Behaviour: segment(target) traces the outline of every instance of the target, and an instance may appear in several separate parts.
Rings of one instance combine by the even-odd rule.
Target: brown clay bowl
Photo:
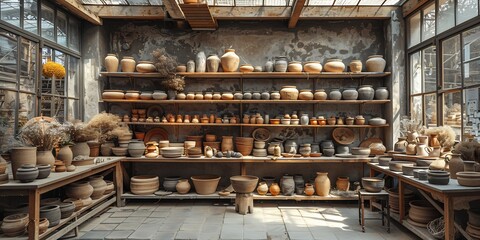
[[[363,177],[362,180],[362,185],[364,189],[368,192],[380,192],[384,187],[385,182],[384,179],[380,178],[370,177]]]
[[[258,182],[259,178],[255,176],[245,175],[241,175],[237,176],[234,176],[230,177],[230,179],[233,189],[238,193],[250,193],[254,191]]]
[[[220,176],[214,175],[199,175],[195,176],[192,176],[191,179],[195,187],[196,192],[200,195],[206,195],[215,193],[216,189],[221,178]]]
[[[476,187],[480,186],[480,178],[471,178],[459,177],[457,174],[457,181],[459,185],[463,186],[472,187]]]
[[[402,172],[403,165],[408,165],[412,166],[416,163],[408,161],[407,161],[393,161],[389,162],[389,169],[393,171],[400,172]]]
[[[270,124],[280,124],[280,119],[270,119]]]
[[[423,224],[426,224],[435,219],[441,216],[441,215],[431,204],[426,201],[422,200],[416,200],[414,201],[410,201],[409,203],[410,207],[409,214],[409,218],[415,222]]]

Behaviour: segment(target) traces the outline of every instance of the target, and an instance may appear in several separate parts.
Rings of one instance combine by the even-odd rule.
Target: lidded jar
[[[204,95],[204,99],[207,100],[212,100],[213,96],[213,93],[211,92],[206,92]]]
[[[198,92],[196,93],[195,94],[195,100],[203,100],[204,98],[203,93],[202,92]]]
[[[248,100],[252,99],[252,93],[248,91],[247,91],[243,93],[243,99]]]
[[[283,86],[281,90],[280,91],[280,95],[282,100],[297,100],[298,98],[299,92],[296,87],[297,86]]]
[[[243,99],[243,95],[242,92],[238,91],[236,93],[235,91],[233,98],[236,100],[242,100]]]
[[[188,92],[186,95],[186,100],[194,100],[195,98],[195,93],[193,92]]]

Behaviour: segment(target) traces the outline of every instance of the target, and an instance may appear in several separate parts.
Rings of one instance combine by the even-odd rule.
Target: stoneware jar
[[[204,97],[205,100],[212,100],[213,98],[213,93],[211,92],[205,92]]]
[[[269,190],[267,185],[266,182],[260,182],[258,185],[257,189],[257,193],[260,195],[264,195],[268,193],[268,189]]]
[[[233,49],[226,49],[224,55],[222,55],[221,59],[221,63],[223,71],[226,72],[235,72],[238,70],[239,64],[239,56],[235,54],[235,50]]]
[[[207,72],[218,72],[218,71],[220,64],[220,59],[216,54],[212,54],[211,56],[210,54],[206,60],[206,64]]]
[[[188,179],[179,179],[178,182],[175,187],[177,192],[180,194],[186,194],[190,191],[191,187],[190,183],[189,183]]]
[[[181,73],[186,72],[186,67],[187,69],[186,65],[182,64],[178,65],[176,68],[176,72],[180,72]]]
[[[222,92],[221,99],[224,100],[233,100],[234,96],[232,92],[224,92],[223,94]]]
[[[193,60],[189,60],[186,65],[186,72],[195,72],[195,62]]]
[[[316,100],[325,100],[329,97],[328,96],[324,89],[318,89],[315,91],[314,98]]]
[[[152,96],[153,92],[147,91],[142,91],[140,95],[140,99],[145,100],[151,100],[152,98]]]
[[[270,99],[273,100],[279,100],[281,99],[281,95],[280,95],[279,91],[272,91],[270,95]]]
[[[353,88],[348,88],[344,90],[343,89],[342,95],[342,99],[345,100],[357,100],[359,93]]]
[[[361,85],[358,89],[358,99],[361,100],[372,100],[374,99],[375,91],[371,85]]]
[[[342,61],[341,59],[329,59],[324,66],[324,70],[327,72],[343,72],[345,69],[345,65]]]
[[[56,157],[59,160],[63,161],[66,166],[67,166],[71,165],[73,158],[73,153],[71,149],[71,145],[65,145],[61,147]]]
[[[252,95],[252,99],[255,100],[260,100],[261,98],[261,93],[258,91],[253,91]]]
[[[287,153],[294,153],[294,154],[298,152],[298,147],[297,143],[295,139],[287,139],[289,140],[285,140],[284,145],[284,151]]]
[[[64,219],[70,217],[73,213],[75,209],[75,206],[73,202],[63,202],[58,204],[60,208],[61,215],[61,219]]]
[[[136,68],[137,72],[144,73],[151,73],[156,71],[157,70],[153,63],[154,62],[148,61],[139,61],[139,62],[136,66]]]
[[[173,96],[176,96],[172,99],[182,100],[185,100],[186,98],[186,94],[183,92],[178,92],[180,93],[175,93],[177,94]]]
[[[252,99],[253,96],[251,92],[247,91],[246,90],[243,94],[243,99],[248,100]]]
[[[107,54],[106,59],[105,57],[104,62],[106,69],[107,72],[116,72],[118,71],[118,67],[119,61],[115,54]]]
[[[90,197],[93,199],[98,199],[103,196],[104,192],[105,192],[107,187],[107,183],[103,180],[103,176],[101,175],[93,175],[95,176],[91,176],[88,178],[89,184],[93,187],[93,191]]]
[[[302,156],[306,157],[310,156],[311,150],[311,144],[302,144],[301,146],[300,144],[299,152]],[[303,187],[303,184],[302,185]]]
[[[388,92],[387,87],[378,87],[375,91],[375,99],[378,100],[384,100],[388,99],[389,95],[389,90]]]
[[[231,151],[233,150],[233,136],[222,136],[221,148],[222,152]]]
[[[202,51],[201,51],[197,53],[195,61],[195,72],[205,72],[206,70],[206,56],[204,52]]]
[[[268,60],[268,62],[267,60],[264,66],[264,71],[267,72],[273,72],[274,68],[274,65],[272,61]]]
[[[169,191],[174,192],[176,191],[176,186],[178,182],[181,178],[182,177],[176,176],[171,176],[169,177],[165,177],[163,182],[163,186],[165,190],[165,191]]]
[[[290,176],[286,175],[282,177],[281,184],[281,192],[284,194],[282,195],[291,196],[294,194],[295,190],[295,183],[293,177],[294,176]]]
[[[297,86],[283,86],[280,92],[281,98],[283,100],[297,100],[298,98],[299,92],[296,87]]]
[[[313,100],[314,96],[314,95],[310,89],[303,89],[302,91],[301,89],[298,97],[299,100]]]
[[[308,125],[309,123],[309,118],[308,114],[302,114],[300,118],[300,125]]]
[[[35,165],[31,164],[25,164],[21,166],[23,167],[18,168],[16,174],[16,179],[20,180],[20,182],[25,183],[31,182],[35,180],[38,176],[39,175],[39,171],[37,167]]]
[[[276,59],[275,60],[274,67],[275,72],[286,72],[287,70],[288,63],[287,62],[287,57],[283,56],[278,56],[274,58]]]
[[[342,98],[342,93],[338,90],[340,89],[331,89],[330,94],[329,92],[328,98],[331,100],[341,100]]]
[[[234,97],[233,95],[234,100],[242,100],[243,99],[243,95],[242,92],[238,91],[234,93]]]
[[[267,91],[263,91],[261,94],[261,99],[264,100],[269,100],[270,98],[270,93]]]
[[[194,96],[194,99],[197,100],[203,100],[204,98],[203,93],[201,92],[196,92]]]
[[[304,65],[304,71],[310,73],[320,73],[322,70],[322,66],[319,61],[306,61]]]
[[[304,193],[304,188],[305,182],[302,175],[300,174],[295,174],[293,178],[293,179],[295,183],[295,193],[298,195],[300,195]]]
[[[133,57],[131,57],[125,56],[127,57],[123,57],[121,61],[121,68],[122,72],[134,72],[135,70],[136,63]]]
[[[354,73],[358,73],[362,71],[362,62],[359,60],[352,60],[349,65],[350,69],[350,71]]]
[[[336,186],[337,190],[344,191],[345,191],[349,190],[350,184],[349,177],[347,176],[343,176],[345,177],[337,177]]]
[[[455,179],[457,179],[457,172],[461,172],[464,171],[464,164],[460,154],[454,153],[450,153],[445,156],[446,161],[448,161],[448,165],[450,173],[450,178]]]
[[[51,171],[51,167],[50,164],[42,164],[35,167],[37,167],[39,172],[37,178],[38,179],[42,179],[46,178],[50,175]]]
[[[366,68],[367,72],[384,72],[385,66],[386,66],[386,62],[382,55],[373,55],[369,56],[366,62]]]
[[[167,98],[167,94],[163,91],[158,90],[154,90],[153,95],[152,93],[152,98],[156,100],[166,100]]]
[[[57,225],[60,223],[61,215],[60,207],[57,205],[48,205],[44,206],[41,206],[40,209],[40,218],[47,218],[49,222],[49,228]]]
[[[297,61],[290,61],[287,67],[287,71],[290,72],[302,72],[303,69],[302,64],[301,62]]]
[[[139,140],[131,140],[128,145],[128,152],[131,157],[139,158],[139,157],[143,156],[144,153],[146,148],[144,142]]]
[[[317,172],[317,176],[315,179],[315,188],[317,195],[322,196],[328,196],[330,191],[331,185],[330,180],[328,177],[328,173],[324,172]]]
[[[2,223],[1,225],[1,229],[4,235],[8,237],[15,237],[24,234],[29,221],[27,213],[19,213],[15,214],[9,215],[4,218]]]

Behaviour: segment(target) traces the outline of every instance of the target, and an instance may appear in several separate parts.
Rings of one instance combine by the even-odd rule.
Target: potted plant
[[[166,79],[162,81],[162,85],[167,89],[167,93],[168,97],[170,100],[174,100],[178,92],[182,92],[183,91],[185,87],[185,83],[184,78],[183,76],[171,75],[169,75]]]
[[[101,147],[102,151],[102,155],[107,156],[111,156],[111,147],[113,147],[113,140],[118,137],[114,134],[119,127],[120,129],[119,122],[121,121],[119,116],[109,113],[103,112],[96,115],[88,122],[87,127],[91,128],[96,129],[99,134],[98,141],[94,142],[95,141],[88,142],[91,150],[91,156],[98,156]],[[96,149],[93,152],[92,149]]]
[[[90,148],[87,143],[87,141],[98,140],[99,133],[97,129],[90,127],[85,123],[79,120],[73,120],[71,125],[69,131],[71,139],[76,145],[72,146],[73,158],[75,158],[78,156],[82,156],[86,157],[90,156]]]

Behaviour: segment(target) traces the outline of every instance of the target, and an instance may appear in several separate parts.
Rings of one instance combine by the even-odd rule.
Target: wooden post
[[[404,186],[403,182],[399,179],[398,178],[399,182],[398,188],[399,202],[399,222],[402,223],[405,216],[405,205],[404,200],[405,202],[404,195]]]
[[[123,168],[121,160],[116,163],[114,177],[114,182],[116,191],[116,195],[117,207],[123,207],[124,205],[124,203],[122,201],[121,197],[123,193],[123,175],[122,170]]]
[[[38,190],[34,189],[29,191],[29,214],[28,235],[28,239],[35,240],[39,239],[39,232],[40,204],[40,194]]]
[[[452,240],[455,238],[454,217],[454,210],[453,201],[452,197],[448,195],[444,195],[444,212],[445,232],[445,239],[448,240]]]

